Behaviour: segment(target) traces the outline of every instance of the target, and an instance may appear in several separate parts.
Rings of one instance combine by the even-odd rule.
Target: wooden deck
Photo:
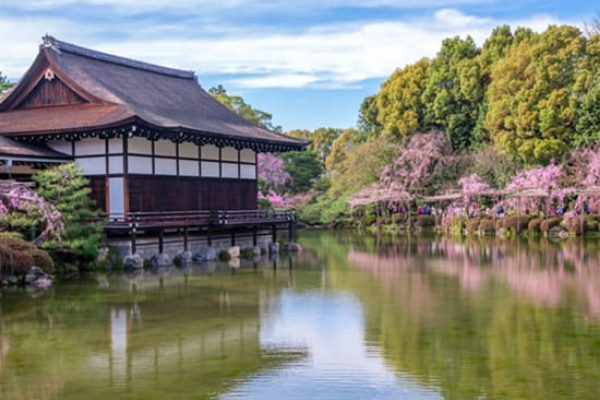
[[[104,230],[107,236],[116,235],[122,236],[126,235],[131,241],[132,253],[136,250],[138,239],[142,236],[155,236],[161,253],[162,251],[166,232],[177,232],[182,234],[183,240],[183,248],[188,251],[188,240],[190,234],[205,235],[210,245],[212,236],[218,233],[225,233],[231,237],[231,244],[235,245],[236,235],[245,232],[253,235],[253,242],[256,246],[258,230],[270,230],[273,242],[277,241],[277,228],[283,226],[287,227],[288,241],[291,241],[293,225],[295,222],[293,214],[290,210],[203,210],[201,211],[164,212],[132,212],[125,215],[107,215],[104,224]]]

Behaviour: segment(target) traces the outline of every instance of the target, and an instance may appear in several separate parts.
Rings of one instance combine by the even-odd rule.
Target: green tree
[[[430,62],[426,59],[422,59],[416,63],[396,71],[383,85],[376,98],[377,110],[378,110],[377,119],[382,128],[383,135],[397,142],[424,128],[424,105],[421,100],[427,82],[428,72]]]
[[[241,96],[231,95],[228,94],[222,85],[219,85],[208,90],[210,95],[228,108],[252,123],[262,128],[279,132],[282,130],[280,126],[273,125],[272,120],[272,114],[253,108],[251,105],[247,104]]]
[[[465,40],[458,37],[444,40],[440,50],[430,64],[426,86],[421,99],[425,105],[424,125],[428,128],[436,127],[441,129],[450,139],[454,148],[458,149],[470,147],[472,139],[471,134],[478,118],[478,113],[483,97],[483,91],[481,87],[481,68],[475,58],[479,55],[479,50],[469,35]]]
[[[378,120],[378,114],[379,112],[377,102],[377,95],[372,95],[365,97],[360,106],[357,126],[359,130],[358,134],[356,138],[356,143],[361,143],[380,135],[382,129],[382,125]]]
[[[597,78],[594,85],[590,89],[582,98],[577,111],[576,134],[574,140],[575,147],[579,148],[588,146],[595,142],[600,140],[600,78]]]
[[[319,160],[324,164],[326,159],[329,155],[332,149],[333,142],[342,134],[342,129],[336,128],[326,127],[322,127],[313,131],[310,136],[311,144],[311,149],[319,154]]]
[[[336,138],[332,144],[331,149],[325,161],[326,170],[330,171],[336,168],[336,166],[340,165],[346,157],[348,153],[352,148],[354,144],[354,141],[360,134],[358,130],[351,128],[342,131],[341,135]]]
[[[290,192],[294,194],[306,191],[317,181],[323,172],[323,165],[317,152],[313,151],[296,151],[284,153],[281,156],[284,162],[284,169],[288,172],[291,177],[291,182],[286,186],[289,188]]]
[[[489,94],[489,107],[486,119],[486,126],[499,150],[512,157],[521,159],[528,164],[544,164],[555,158],[562,157],[569,148],[568,144],[574,139],[575,110],[578,98],[582,95],[576,91],[578,77],[582,71],[587,69],[586,39],[576,27],[568,26],[551,26],[543,33],[523,41],[508,51],[506,56],[493,66]]]
[[[7,90],[14,86],[14,83],[8,81],[8,78],[2,74],[1,70],[0,72],[0,97],[2,97]]]
[[[65,228],[60,241],[50,240],[44,243],[45,248],[56,251],[58,255],[68,261],[90,262],[95,260],[97,256],[101,238],[102,228],[97,220],[99,213],[94,209],[95,205],[90,196],[91,192],[88,179],[79,175],[81,171],[72,162],[39,172],[32,177],[37,184],[36,192],[49,203],[55,206],[57,210],[61,212],[65,221]]]
[[[383,140],[373,139],[364,143],[360,143],[352,148],[352,151],[348,152],[342,161],[331,171],[332,183],[331,187],[328,192],[329,198],[337,198],[352,194],[369,185],[379,180],[381,172],[384,166],[390,164],[397,154],[398,146]]]

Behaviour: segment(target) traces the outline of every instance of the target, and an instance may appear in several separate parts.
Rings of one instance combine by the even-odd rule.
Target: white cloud
[[[300,12],[307,10],[324,9],[342,7],[366,8],[385,7],[404,9],[418,9],[459,6],[460,5],[491,3],[495,0],[305,0],[294,5],[287,1],[275,0],[179,0],[175,1],[171,0],[3,0],[3,5],[21,9],[35,10],[77,5],[85,5],[110,7],[113,11],[130,12],[145,12],[160,9],[167,11],[175,9],[184,9],[192,13],[200,13],[205,12],[207,8],[212,10],[221,9],[239,8],[239,12],[250,12],[254,10],[274,10],[290,12]]]
[[[422,17],[400,21],[358,22],[307,28],[299,33],[276,32],[238,27],[232,28],[222,27],[218,34],[201,36],[195,26],[180,25],[148,26],[144,23],[133,21],[120,29],[118,24],[109,27],[89,21],[69,22],[54,18],[10,20],[0,18],[0,37],[10,37],[11,41],[5,44],[0,62],[0,71],[12,78],[22,75],[35,56],[40,36],[47,32],[60,39],[107,52],[158,64],[197,71],[201,82],[203,75],[213,74],[230,75],[224,79],[240,88],[277,87],[331,87],[350,86],[371,78],[385,78],[396,68],[414,62],[422,57],[435,55],[443,39],[457,35],[470,35],[481,45],[493,28],[502,23],[542,30],[551,23],[561,22],[545,15],[517,21],[503,21],[472,16],[453,9],[444,9]],[[104,39],[106,33],[119,36],[118,40]]]

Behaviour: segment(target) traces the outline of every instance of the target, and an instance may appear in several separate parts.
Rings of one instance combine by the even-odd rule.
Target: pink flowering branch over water
[[[30,220],[33,224],[37,219],[41,220],[41,234],[37,237],[36,242],[41,243],[48,239],[61,240],[61,234],[65,229],[65,220],[61,212],[57,210],[55,206],[51,204],[38,195],[22,185],[16,185],[7,191],[0,192],[0,231],[3,223],[8,223],[16,218],[21,218],[25,220]]]

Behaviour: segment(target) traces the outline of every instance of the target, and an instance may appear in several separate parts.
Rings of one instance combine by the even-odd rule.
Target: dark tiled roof
[[[80,131],[118,125],[128,121],[140,120],[150,126],[172,131],[183,130],[194,134],[276,144],[283,149],[300,149],[306,146],[307,142],[257,127],[222,105],[200,87],[193,72],[167,68],[111,55],[66,43],[46,36],[40,50],[58,76],[67,78],[70,83],[91,96],[93,104],[40,108],[23,111],[0,112],[0,134],[46,134],[58,131]]]
[[[48,160],[54,160],[69,161],[68,157],[61,153],[55,151],[44,145],[35,145],[33,144],[16,142],[6,137],[0,136],[0,157],[24,159],[35,161],[39,159]]]

